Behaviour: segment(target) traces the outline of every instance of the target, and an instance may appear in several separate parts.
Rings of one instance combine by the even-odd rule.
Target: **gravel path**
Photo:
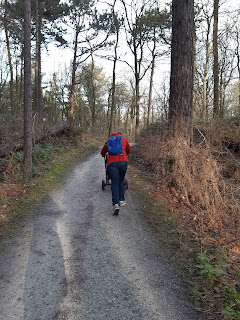
[[[159,242],[145,219],[140,203],[129,182],[129,189],[126,193],[127,205],[121,208],[119,216],[112,216],[111,195],[110,185],[105,191],[101,191],[101,181],[104,177],[104,162],[99,153],[82,163],[70,174],[61,187],[46,198],[36,212],[31,222],[24,226],[23,233],[14,239],[7,240],[5,244],[6,248],[0,255],[0,300],[1,304],[0,319],[5,320],[46,320],[50,319],[89,320],[122,320],[126,319],[147,320],[199,320],[204,318],[195,311],[186,294],[186,289],[183,283],[177,276],[174,267],[163,254]]]

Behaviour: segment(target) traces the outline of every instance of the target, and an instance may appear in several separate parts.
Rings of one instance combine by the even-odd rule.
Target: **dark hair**
[[[118,134],[122,135],[121,132],[117,132]]]

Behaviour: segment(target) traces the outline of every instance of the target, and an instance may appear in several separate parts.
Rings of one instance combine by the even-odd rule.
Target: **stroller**
[[[111,185],[110,179],[107,172],[107,156],[106,154],[104,158],[105,164],[105,168],[106,180],[102,180],[102,190],[105,190],[106,185]],[[125,190],[129,189],[128,188],[128,181],[129,180],[125,179]]]

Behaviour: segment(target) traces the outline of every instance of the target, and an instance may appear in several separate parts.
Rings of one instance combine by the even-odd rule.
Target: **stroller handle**
[[[108,156],[107,153],[104,157],[105,163],[105,168],[107,168],[107,160]]]

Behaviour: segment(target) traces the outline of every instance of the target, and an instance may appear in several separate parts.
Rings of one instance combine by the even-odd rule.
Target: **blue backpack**
[[[115,136],[110,137],[107,142],[108,153],[111,155],[117,155],[122,153],[123,152],[122,143],[122,137],[118,135],[113,135]]]

